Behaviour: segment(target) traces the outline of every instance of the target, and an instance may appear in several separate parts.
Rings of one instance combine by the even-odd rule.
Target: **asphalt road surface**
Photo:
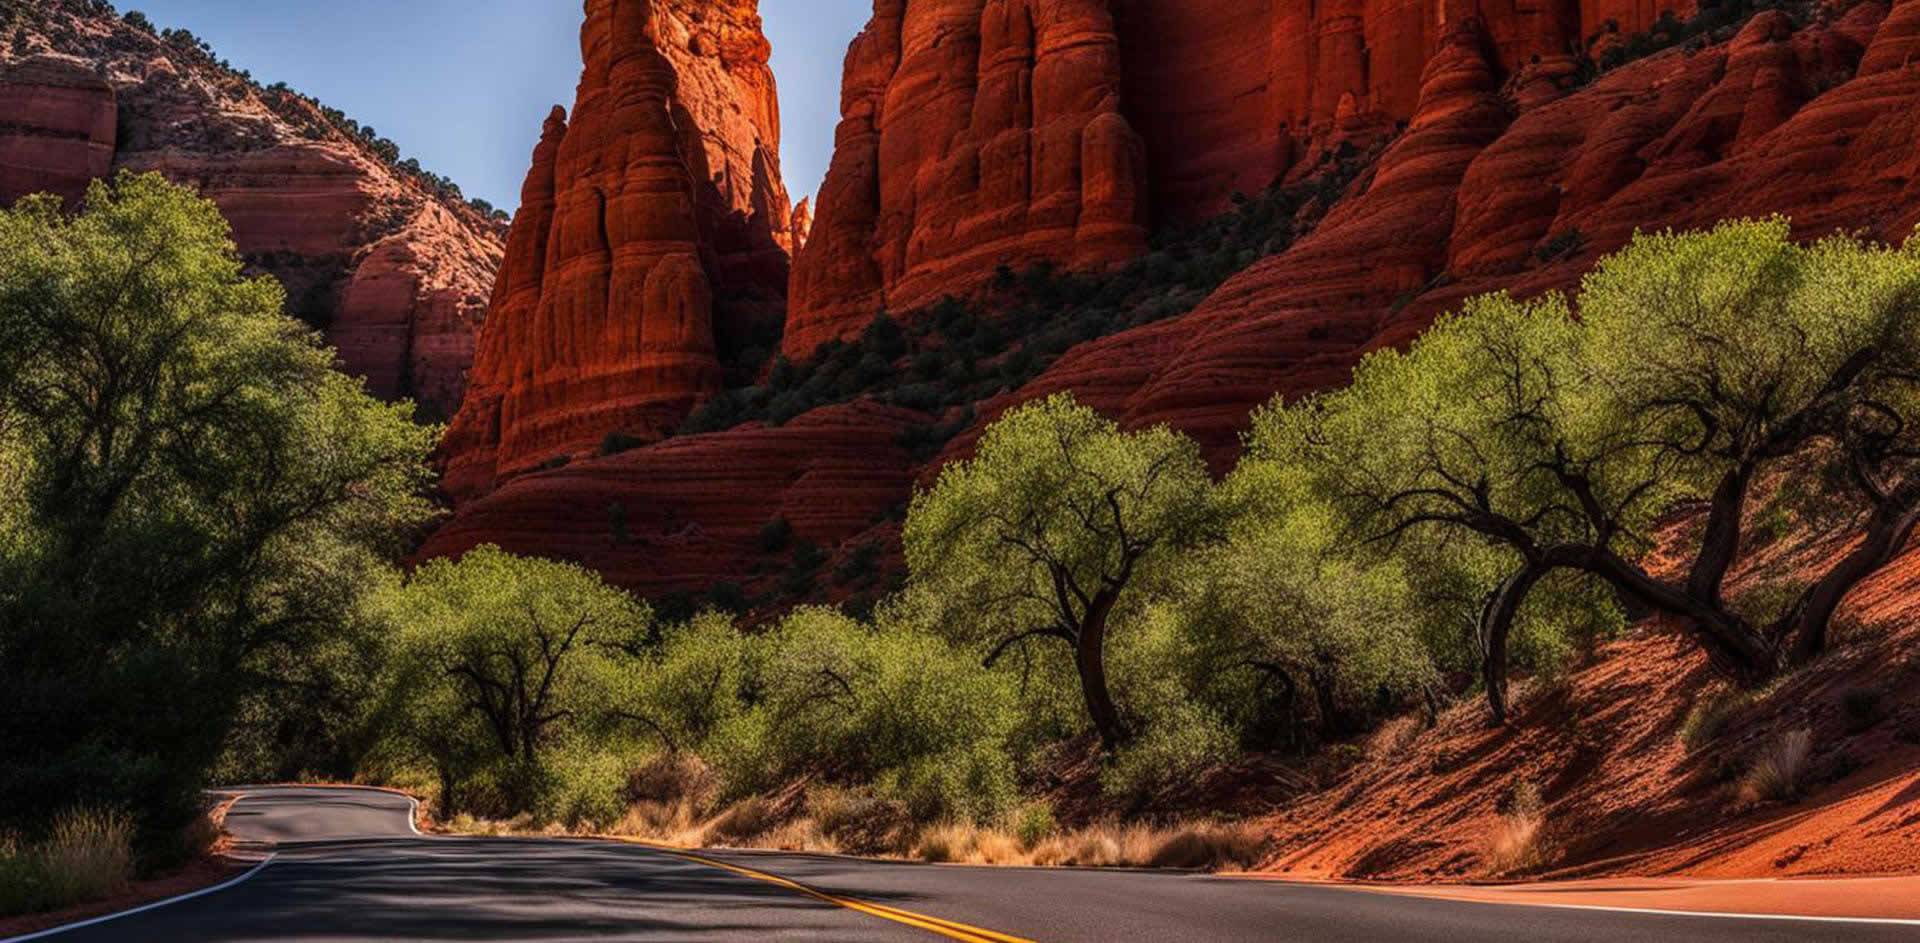
[[[408,940],[831,941],[845,943],[955,939],[977,943],[1279,941],[1306,943],[1559,943],[1563,941],[1920,941],[1920,928],[1861,923],[1824,923],[1548,909],[1402,897],[1344,889],[1166,873],[972,868],[755,852],[701,852],[696,858],[638,845],[564,840],[428,838],[413,832],[407,798],[364,790],[274,788],[249,791],[228,816],[229,827],[242,842],[274,842],[276,856],[252,877],[225,890],[51,937],[61,943],[100,941],[379,941]]]

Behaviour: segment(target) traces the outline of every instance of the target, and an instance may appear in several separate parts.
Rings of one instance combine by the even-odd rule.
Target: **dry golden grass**
[[[964,823],[915,824],[903,803],[864,792],[826,787],[809,787],[803,804],[758,797],[742,800],[709,819],[700,814],[707,772],[683,763],[661,763],[633,774],[629,794],[639,796],[604,834],[690,848],[717,845],[917,859],[929,862],[1019,866],[1139,867],[1215,870],[1244,869],[1258,864],[1267,842],[1264,832],[1250,825],[1190,823],[1170,827],[1104,822],[1068,832],[1060,829],[1046,803],[1032,803],[1009,814],[1003,822],[987,826]],[[502,822],[461,815],[444,824],[449,832],[480,836],[568,834],[561,826],[538,823],[525,816]]]
[[[1529,785],[1524,785],[1517,790],[1509,809],[1499,816],[1488,839],[1487,858],[1488,870],[1494,874],[1511,874],[1537,867],[1545,857],[1543,839],[1546,821],[1544,806],[1537,790]]]
[[[1739,798],[1746,803],[1789,800],[1798,796],[1804,784],[1812,750],[1811,730],[1801,729],[1786,734],[1763,749],[1739,784]]]
[[[726,842],[745,843],[769,834],[779,823],[778,811],[772,801],[761,797],[752,797],[736,803],[725,810],[705,827],[705,833],[710,840],[715,839]]]
[[[31,845],[0,835],[0,913],[19,913],[52,910],[109,896],[127,886],[134,878],[133,826],[124,814],[79,808],[60,817],[46,840]]]
[[[1221,870],[1247,868],[1257,864],[1265,846],[1265,834],[1253,826],[1200,823],[1161,828],[1140,824],[1102,823],[1045,838],[1027,848],[1014,833],[1001,829],[948,824],[923,830],[915,854],[926,861],[1000,865],[1094,867],[1140,867]]]

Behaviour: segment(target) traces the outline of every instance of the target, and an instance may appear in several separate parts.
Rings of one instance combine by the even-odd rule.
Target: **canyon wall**
[[[308,101],[282,89],[266,89],[216,63],[203,47],[165,39],[83,2],[51,0],[31,9],[0,48],[0,204],[42,190],[77,199],[90,181],[120,169],[160,172],[217,202],[231,225],[238,249],[256,271],[274,274],[287,287],[289,312],[323,329],[347,372],[365,378],[371,391],[385,399],[414,398],[427,418],[447,418],[458,407],[504,239],[498,226],[470,207],[398,171]]]
[[[1419,33],[1424,50],[1412,79],[1387,78],[1377,57],[1367,73],[1391,107],[1348,93],[1292,98],[1308,131],[1270,149],[1259,128],[1229,119],[1244,102],[1231,78],[1244,68],[1297,69],[1270,54],[1240,60],[1229,50],[1249,22],[1206,0],[1173,6],[1138,0],[1114,4],[1122,67],[1136,55],[1126,31],[1146,11],[1166,44],[1164,101],[1190,101],[1189,151],[1159,129],[1177,126],[1178,107],[1153,117],[1123,73],[1120,117],[1144,142],[1148,220],[1206,208],[1275,174],[1297,179],[1317,168],[1310,151],[1354,134],[1392,140],[1309,234],[1237,274],[1191,313],[1084,343],[1068,351],[1035,381],[980,405],[976,424],[931,465],[916,465],[897,448],[902,432],[941,419],[860,402],[811,412],[778,429],[753,424],[524,477],[464,506],[427,552],[452,552],[494,538],[515,550],[592,561],[623,583],[651,592],[701,592],[724,580],[767,588],[779,563],[755,552],[755,523],[784,515],[836,555],[868,542],[892,543],[891,516],[940,463],[966,456],[978,431],[1010,405],[1065,389],[1134,427],[1167,422],[1201,439],[1220,470],[1232,463],[1250,410],[1276,395],[1337,387],[1367,352],[1403,343],[1471,295],[1503,289],[1524,295],[1567,289],[1638,229],[1705,226],[1723,218],[1785,212],[1806,238],[1844,228],[1894,242],[1910,236],[1920,215],[1920,0],[1809,8],[1800,21],[1775,11],[1589,78],[1569,60],[1518,54],[1499,15],[1445,11],[1446,29]],[[1006,4],[957,4],[964,16],[931,22],[882,0],[879,17],[849,52],[847,111],[835,165],[793,279],[798,337],[832,337],[839,329],[817,317],[821,289],[856,284],[862,325],[906,279],[888,280],[875,240],[919,219],[919,193],[896,205],[878,199],[895,152],[881,145],[889,96],[951,115],[980,91],[927,73],[896,90],[901,37],[920,32],[918,59],[973,30],[974,14]],[[609,535],[613,504],[656,523],[663,538],[615,545]],[[983,204],[971,196],[933,206],[957,227]],[[1212,8],[1222,19],[1212,34],[1178,17]],[[949,290],[964,291],[971,263],[946,266]],[[918,258],[938,272],[947,258],[923,240]],[[1553,22],[1590,26],[1598,14],[1583,8]],[[851,488],[852,468],[872,468],[874,487]],[[1655,18],[1657,10],[1620,8],[1605,16]],[[1101,57],[1107,47],[1092,30],[1081,34]],[[1031,258],[1059,258],[1044,240]],[[953,51],[954,62],[980,61],[976,52]],[[1407,8],[1419,22],[1442,13]],[[943,178],[922,173],[926,194]],[[924,31],[953,30],[937,45]],[[702,467],[712,487],[694,486]]]
[[[905,311],[945,294],[967,292],[1000,266],[1049,261],[1086,270],[1141,255],[1146,228],[1193,221],[1224,210],[1235,192],[1255,194],[1294,171],[1303,172],[1357,131],[1386,133],[1415,116],[1426,64],[1463,22],[1472,22],[1497,83],[1521,69],[1566,67],[1577,50],[1610,31],[1638,32],[1655,25],[1663,9],[1690,10],[1690,0],[1333,0],[876,0],[874,18],[849,51],[836,155],[816,208],[816,238],[797,260],[784,351],[802,358],[824,341],[860,330],[880,310]]]
[[[1797,28],[1783,12],[1762,12],[1724,42],[1691,50],[1675,48],[1613,70],[1569,95],[1547,75],[1523,69],[1501,82],[1481,24],[1469,22],[1431,63],[1412,124],[1382,159],[1363,191],[1351,194],[1310,237],[1234,277],[1192,314],[1077,347],[1010,403],[1065,388],[1089,391],[1099,406],[1135,426],[1169,422],[1202,439],[1222,465],[1232,459],[1249,410],[1278,393],[1299,394],[1344,383],[1353,364],[1373,349],[1406,343],[1435,317],[1473,295],[1503,289],[1522,296],[1572,288],[1599,257],[1624,245],[1637,229],[1705,227],[1725,218],[1785,213],[1803,238],[1845,229],[1896,243],[1911,236],[1920,218],[1920,59],[1914,48],[1920,0],[1904,0],[1895,8],[1869,0]]]
[[[583,73],[571,118],[556,107],[536,148],[471,379],[471,391],[443,446],[447,487],[458,499],[484,494],[501,478],[596,449],[609,433],[656,438],[722,384],[721,354],[729,335],[742,338],[782,310],[794,227],[778,168],[778,107],[755,0],[714,5],[670,0],[590,0],[582,33]]]

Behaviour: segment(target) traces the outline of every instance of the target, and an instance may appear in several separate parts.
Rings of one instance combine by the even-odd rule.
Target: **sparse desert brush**
[[[1789,800],[1798,796],[1804,784],[1812,751],[1812,732],[1803,728],[1789,733],[1765,746],[1754,759],[1753,764],[1740,782],[1739,797],[1746,803]]]
[[[130,818],[121,813],[84,808],[69,811],[56,820],[50,836],[40,843],[25,843],[11,836],[0,836],[0,914],[56,909],[105,897],[126,886],[134,877],[133,828]]]
[[[644,838],[676,844],[690,844],[698,839],[698,813],[690,799],[681,798],[673,801],[643,800],[632,803],[623,816],[613,827],[612,833],[620,836]]]
[[[818,822],[810,818],[797,818],[776,826],[766,840],[766,844],[779,850],[811,853],[838,854],[842,849],[823,831]]]
[[[1498,816],[1488,840],[1487,859],[1489,872],[1495,874],[1509,874],[1535,868],[1544,857],[1543,839],[1546,821],[1544,803],[1537,788],[1532,783],[1522,783],[1516,788],[1507,808]]]
[[[968,843],[967,830],[963,827],[950,824],[943,824],[924,829],[915,844],[914,856],[931,863],[943,863],[957,861],[966,851]]]
[[[1699,751],[1719,740],[1738,716],[1756,703],[1760,697],[1757,693],[1722,685],[1705,692],[1694,702],[1682,724],[1679,733],[1680,740],[1690,751]]]
[[[969,863],[995,865],[1024,864],[1031,860],[1015,835],[996,829],[975,829],[970,836],[970,846],[963,859]]]
[[[1032,850],[1051,837],[1058,831],[1058,823],[1052,806],[1048,802],[1038,801],[1027,804],[1019,809],[1015,816],[1014,833],[1024,848]]]
[[[870,855],[892,853],[907,854],[912,852],[913,829],[910,814],[905,804],[897,800],[856,791],[830,788],[819,788],[808,791],[805,813],[816,822],[822,834],[841,850],[849,854]]]
[[[1159,837],[1156,848],[1147,863],[1150,867],[1213,870],[1245,869],[1257,865],[1266,844],[1266,834],[1251,824],[1235,825],[1202,823],[1188,825],[1169,830]]]
[[[741,842],[751,840],[767,834],[778,824],[778,814],[773,802],[762,797],[753,797],[738,802],[723,812],[706,826],[706,833],[709,837],[727,841]]]
[[[1387,721],[1369,738],[1365,749],[1367,758],[1376,762],[1398,758],[1403,755],[1419,737],[1423,725],[1417,716],[1409,714]]]
[[[626,792],[629,799],[639,801],[674,802],[685,798],[697,805],[707,802],[717,784],[717,778],[701,758],[690,753],[672,752],[655,755],[629,774]]]

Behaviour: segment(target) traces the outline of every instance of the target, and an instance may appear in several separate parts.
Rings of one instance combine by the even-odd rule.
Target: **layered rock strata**
[[[753,333],[752,321],[780,311],[793,232],[786,193],[778,175],[778,110],[754,2],[699,6],[663,0],[591,0],[582,31],[583,74],[572,116],[556,107],[535,151],[471,380],[471,392],[444,445],[447,487],[458,499],[482,495],[506,477],[595,450],[611,432],[643,439],[661,435],[722,383],[721,354],[727,336]]]

